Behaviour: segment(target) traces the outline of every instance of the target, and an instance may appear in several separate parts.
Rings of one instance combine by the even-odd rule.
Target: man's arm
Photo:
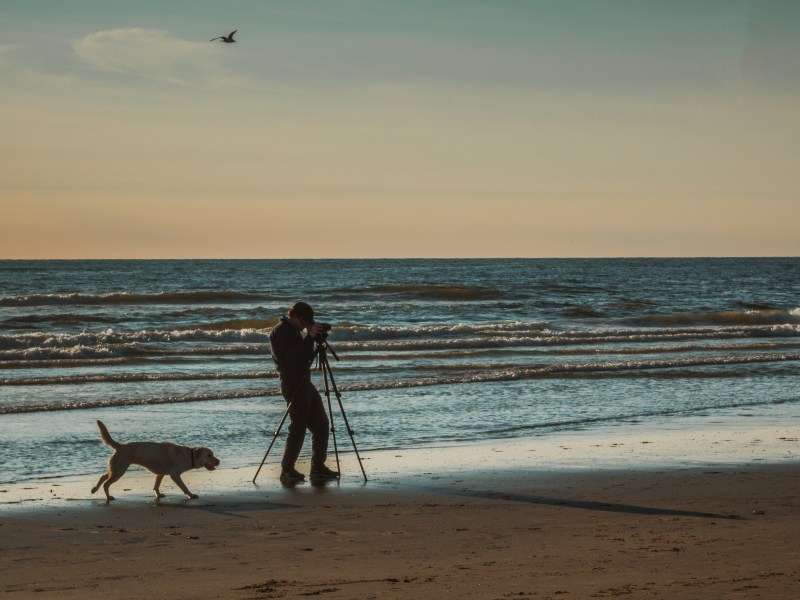
[[[314,339],[310,336],[303,337],[289,326],[277,328],[274,332],[274,335],[270,341],[275,347],[275,353],[280,361],[296,366],[300,364],[304,365],[309,363],[313,357],[314,349]]]

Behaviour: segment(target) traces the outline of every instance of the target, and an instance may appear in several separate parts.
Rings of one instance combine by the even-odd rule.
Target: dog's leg
[[[182,480],[179,474],[173,474],[169,476],[179,487],[186,495],[193,499],[199,498],[199,496],[189,491],[189,490]]]
[[[115,500],[115,497],[111,496],[109,492],[110,485],[114,482],[110,480],[108,480],[103,486],[106,498],[106,504],[109,504],[111,500]]]
[[[156,477],[154,488],[156,499],[160,499],[166,496],[160,492],[160,486],[164,476],[159,474]]]
[[[104,484],[103,487],[106,497],[106,504],[108,504],[111,500],[115,500],[115,497],[111,496],[109,492],[110,486],[122,476],[120,475],[113,479],[109,478]]]
[[[101,476],[96,486],[95,486],[91,489],[91,493],[93,494],[97,492],[97,491],[100,487],[108,478],[109,477],[108,473],[105,473],[105,474]]]
[[[106,504],[115,499],[109,492],[109,489],[111,485],[122,477],[130,465],[127,461],[118,454],[114,454],[109,460],[107,479],[103,485],[103,487],[106,497]]]

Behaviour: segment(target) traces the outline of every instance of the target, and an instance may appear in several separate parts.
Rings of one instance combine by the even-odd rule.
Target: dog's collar
[[[192,469],[196,468],[195,461],[194,449],[189,447],[191,459],[191,467]]]

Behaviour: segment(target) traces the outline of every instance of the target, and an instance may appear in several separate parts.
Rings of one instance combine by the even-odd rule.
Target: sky
[[[798,256],[800,249],[800,2],[789,0],[218,0],[0,0],[0,258],[210,258]],[[209,40],[237,29],[235,44]]]

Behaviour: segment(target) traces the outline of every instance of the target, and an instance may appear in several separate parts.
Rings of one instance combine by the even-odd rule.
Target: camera
[[[318,325],[321,330],[317,334],[313,339],[318,343],[324,343],[327,338],[332,327],[329,323],[317,322],[316,325]]]

